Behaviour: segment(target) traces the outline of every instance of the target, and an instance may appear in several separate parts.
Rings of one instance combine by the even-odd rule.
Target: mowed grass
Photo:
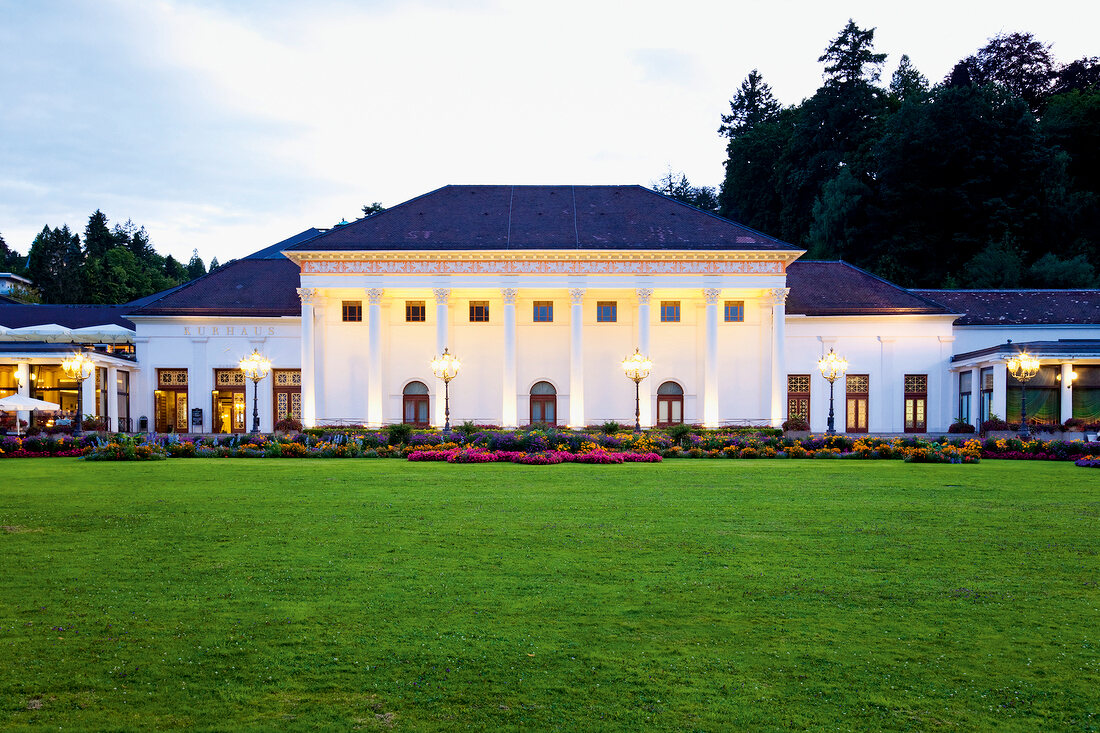
[[[1100,472],[1061,463],[985,462],[979,466],[908,465],[897,462],[671,460],[659,465],[582,466],[444,465],[385,460],[180,460],[143,464],[88,464],[66,458],[0,462],[0,727],[133,730],[159,728],[433,730],[474,729],[653,730],[910,729],[1096,730],[1100,725]]]

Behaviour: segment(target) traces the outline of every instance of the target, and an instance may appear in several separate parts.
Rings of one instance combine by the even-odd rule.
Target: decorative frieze
[[[301,270],[304,275],[319,274],[348,275],[373,274],[431,275],[499,275],[503,274],[518,275],[530,274],[553,275],[673,275],[696,274],[783,274],[785,262],[777,260],[694,260],[619,259],[521,260],[502,259],[490,260],[460,259],[405,260],[353,260],[317,259],[302,261]]]

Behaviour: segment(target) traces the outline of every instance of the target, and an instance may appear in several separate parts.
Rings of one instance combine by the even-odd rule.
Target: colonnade
[[[317,361],[323,358],[322,331],[317,325],[324,317],[325,299],[318,289],[298,288],[302,303],[301,344],[302,400],[303,422],[308,426],[315,425],[318,418],[317,405],[321,400]],[[768,289],[762,304],[768,316],[767,337],[770,341],[770,367],[762,377],[768,397],[768,417],[775,426],[782,422],[785,411],[784,331],[786,288]],[[719,360],[719,327],[721,289],[704,287],[701,292],[705,305],[705,344],[703,359],[702,422],[709,427],[719,427],[723,417],[720,413],[721,367]],[[567,288],[570,304],[570,328],[568,426],[586,425],[584,371],[584,305],[590,289],[583,287]],[[367,385],[367,425],[380,426],[397,416],[385,414],[382,384],[383,358],[381,325],[383,288],[365,289],[368,302]],[[503,304],[502,333],[503,353],[500,420],[504,427],[518,427],[516,308],[517,288],[499,288]],[[436,354],[450,346],[451,288],[432,289],[435,306]],[[651,288],[636,288],[635,292],[637,311],[636,345],[645,354],[651,354]],[[648,379],[641,384],[642,426],[653,426],[652,401],[653,387]],[[433,400],[433,424],[442,425],[444,407],[441,400]]]

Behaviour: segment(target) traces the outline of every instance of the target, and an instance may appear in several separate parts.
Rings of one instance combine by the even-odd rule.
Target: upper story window
[[[727,322],[744,322],[744,301],[725,301],[724,308],[724,320]]]
[[[470,301],[469,306],[469,322],[489,322],[489,301]]]
[[[597,322],[617,322],[617,301],[597,301],[596,317]]]
[[[553,322],[553,301],[535,301],[533,307],[533,322]]]
[[[425,301],[406,301],[405,305],[406,311],[405,318],[406,322],[424,322],[426,319],[426,310]]]
[[[680,301],[661,301],[661,322],[680,322]]]
[[[362,305],[361,301],[342,301],[342,320],[345,322],[362,322]]]

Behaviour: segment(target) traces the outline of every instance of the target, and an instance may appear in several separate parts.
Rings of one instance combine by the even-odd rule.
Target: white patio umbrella
[[[135,337],[135,332],[117,324],[105,324],[94,326],[72,329],[70,333],[72,338],[78,342],[89,343],[108,344],[131,343]]]
[[[0,411],[14,411],[55,410],[61,409],[59,404],[37,399],[27,396],[16,394],[0,399]],[[21,428],[17,415],[16,419],[17,435],[21,435]]]
[[[61,342],[71,341],[71,329],[57,324],[46,324],[12,329],[5,336],[11,340],[28,341]]]

